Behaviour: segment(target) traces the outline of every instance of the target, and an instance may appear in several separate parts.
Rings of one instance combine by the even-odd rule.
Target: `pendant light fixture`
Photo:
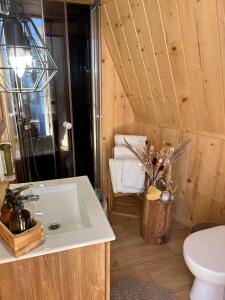
[[[52,57],[47,46],[37,28],[33,19],[17,12],[15,0],[10,0],[9,14],[0,14],[0,91],[4,92],[13,93],[38,92],[43,90],[58,71],[57,66]]]

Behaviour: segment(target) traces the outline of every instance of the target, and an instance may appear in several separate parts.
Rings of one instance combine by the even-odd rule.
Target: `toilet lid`
[[[218,226],[216,227],[196,232],[187,237],[184,243],[184,255],[201,267],[212,271],[217,272],[225,273],[225,226]]]

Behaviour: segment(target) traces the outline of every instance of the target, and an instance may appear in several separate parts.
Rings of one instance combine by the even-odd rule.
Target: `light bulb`
[[[28,67],[32,67],[32,59],[33,61],[32,57],[31,52],[28,50],[26,50],[26,64]]]
[[[21,47],[19,48],[15,48],[11,47],[10,49],[9,47],[9,61],[16,75],[20,78],[22,78],[24,74],[27,63],[27,58],[25,50]]]

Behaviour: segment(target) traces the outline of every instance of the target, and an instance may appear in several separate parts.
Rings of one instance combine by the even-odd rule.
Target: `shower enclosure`
[[[83,175],[88,175],[95,189],[100,189],[100,129],[101,113],[100,102],[99,47],[99,18],[98,5],[91,7],[83,5],[68,4],[64,1],[40,0],[16,0],[15,2],[20,12],[31,18],[43,37],[57,66],[58,71],[47,87],[41,92],[6,94],[8,106],[8,114],[9,134],[13,149],[15,160],[15,165],[18,182],[52,179]],[[1,0],[1,11],[5,13],[10,3],[6,0]]]

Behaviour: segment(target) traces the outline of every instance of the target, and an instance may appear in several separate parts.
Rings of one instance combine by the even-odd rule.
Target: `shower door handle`
[[[68,130],[72,129],[72,123],[66,121],[64,122],[63,123],[63,127],[67,129]]]

